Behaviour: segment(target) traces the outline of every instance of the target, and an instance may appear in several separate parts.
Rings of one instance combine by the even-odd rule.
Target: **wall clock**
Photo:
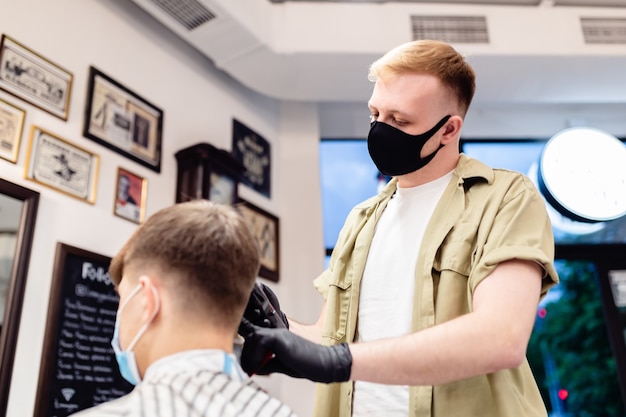
[[[219,149],[208,143],[200,143],[181,150],[175,154],[178,165],[177,178],[176,203],[196,199],[204,199],[223,204],[235,204],[238,200],[237,188],[244,168],[229,152]]]

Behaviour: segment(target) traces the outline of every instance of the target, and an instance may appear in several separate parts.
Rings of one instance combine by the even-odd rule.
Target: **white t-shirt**
[[[437,204],[452,176],[452,171],[445,176],[426,184],[410,188],[399,188],[386,207],[377,225],[362,279],[361,286],[357,327],[358,341],[363,342],[405,335],[411,333],[414,290],[415,286],[415,271],[420,245],[427,225]],[[398,417],[408,415],[408,386],[387,385],[356,381],[353,398],[353,417],[373,416]]]

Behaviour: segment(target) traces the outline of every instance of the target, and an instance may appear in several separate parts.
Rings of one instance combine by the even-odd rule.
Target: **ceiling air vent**
[[[626,18],[581,18],[581,23],[584,39],[586,44],[626,44]]]
[[[411,21],[413,36],[413,40],[425,39],[445,41],[451,43],[489,43],[489,39],[486,20],[486,16],[411,16]]]
[[[208,9],[197,0],[150,0],[171,16],[188,30],[190,31],[203,24],[217,17],[216,14]]]

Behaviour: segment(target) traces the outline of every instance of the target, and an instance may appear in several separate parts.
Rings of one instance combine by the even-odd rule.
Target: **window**
[[[326,249],[327,261],[334,246],[345,219],[352,207],[358,203],[377,194],[378,187],[380,182],[378,170],[370,158],[365,140],[323,139],[320,144],[320,163],[322,206],[324,230],[324,244]]]

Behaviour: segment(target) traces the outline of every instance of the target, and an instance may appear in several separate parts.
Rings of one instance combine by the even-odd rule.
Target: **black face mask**
[[[420,155],[422,149],[425,144],[449,119],[452,115],[448,115],[443,118],[431,129],[423,134],[415,135],[408,134],[394,127],[384,123],[375,121],[372,123],[368,137],[368,147],[369,153],[373,161],[381,173],[385,175],[392,176],[403,175],[417,170],[425,166],[432,160],[443,145],[429,155],[423,158]]]

